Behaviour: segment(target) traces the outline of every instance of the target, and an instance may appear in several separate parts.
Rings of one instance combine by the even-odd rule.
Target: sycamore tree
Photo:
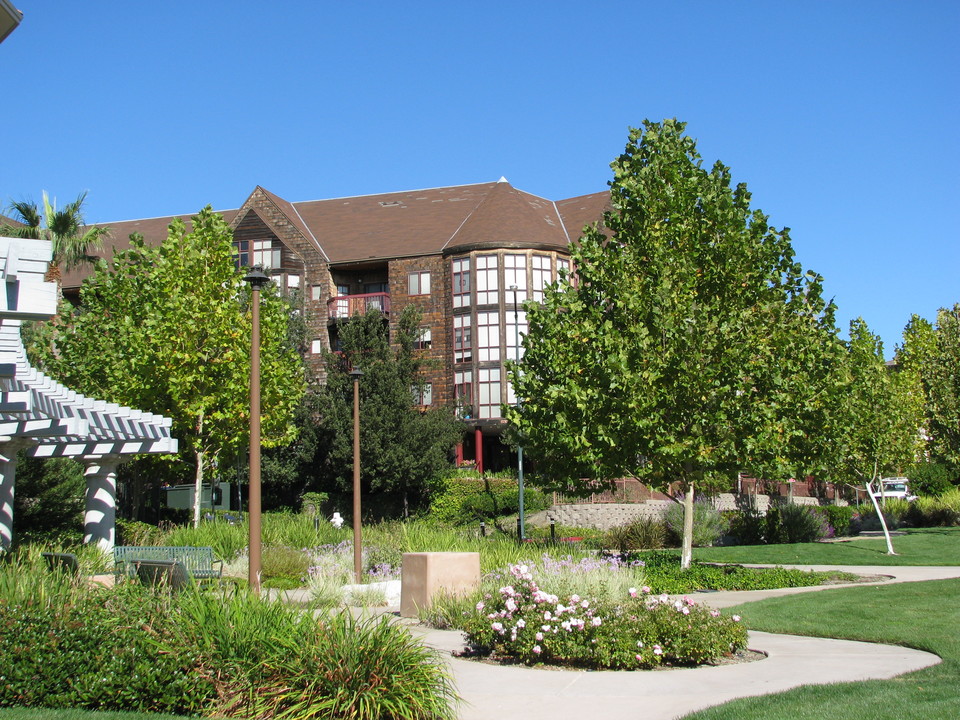
[[[956,304],[951,308],[941,308],[938,312],[935,330],[935,344],[927,361],[924,376],[927,395],[930,436],[929,444],[932,457],[950,467],[955,479],[960,471],[960,304]]]
[[[923,445],[919,422],[922,415],[922,395],[917,394],[916,380],[909,367],[898,370],[890,369],[885,362],[882,340],[869,329],[861,317],[851,321],[847,353],[842,366],[842,398],[837,418],[839,431],[834,438],[840,448],[843,464],[840,473],[858,484],[876,480],[886,474],[902,474],[907,466],[914,462]]]
[[[743,183],[732,188],[729,169],[719,163],[704,170],[694,140],[684,135],[684,123],[668,120],[632,130],[626,150],[612,165],[611,206],[601,226],[588,228],[571,253],[576,274],[547,292],[543,305],[527,304],[530,328],[522,361],[511,369],[511,381],[523,403],[506,414],[522,435],[525,450],[534,453],[545,476],[563,490],[583,488],[582,477],[594,481],[632,475],[657,484],[679,483],[685,502],[683,566],[690,565],[694,490],[706,477],[742,470],[788,477],[810,466],[823,448],[813,437],[812,420],[830,411],[832,392],[824,386],[833,377],[840,352],[831,307],[821,299],[821,277],[803,270],[795,260],[787,230],[769,227],[767,216],[750,208],[750,195]]]
[[[31,350],[35,361],[58,380],[84,394],[173,418],[173,433],[193,466],[195,487],[194,523],[199,523],[201,490],[205,472],[220,459],[240,454],[248,441],[250,361],[250,292],[234,262],[231,230],[222,217],[207,207],[194,217],[191,232],[180,219],[170,224],[166,240],[158,247],[147,247],[141,238],[131,237],[131,249],[115,255],[110,266],[101,261],[82,287],[80,306],[39,334]],[[306,389],[301,359],[287,341],[287,309],[274,284],[267,285],[261,293],[261,376],[262,434],[264,447],[289,443],[296,433],[291,419]]]
[[[419,332],[420,312],[413,306],[406,306],[393,326],[393,338],[386,318],[376,310],[352,318],[340,328],[340,350],[327,356],[327,382],[321,390],[320,423],[330,443],[323,465],[324,473],[340,491],[351,492],[353,469],[353,380],[349,373],[356,367],[364,374],[359,381],[360,409],[361,483],[363,495],[376,501],[379,511],[389,515],[400,511],[405,516],[415,507],[426,501],[429,484],[441,471],[450,467],[452,447],[461,439],[464,429],[450,408],[420,406],[414,398],[424,390],[425,359],[413,346]]]

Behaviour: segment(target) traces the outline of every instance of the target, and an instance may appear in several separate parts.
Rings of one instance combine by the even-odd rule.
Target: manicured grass
[[[688,720],[819,720],[823,718],[869,718],[873,720],[951,720],[960,714],[960,586],[960,579],[840,589],[772,599],[746,604],[727,611],[740,613],[750,629],[772,632],[858,640],[907,646],[932,652],[944,659],[941,664],[893,679],[801,688],[783,693],[734,701],[712,709],[686,716]]]
[[[960,565],[960,527],[937,527],[929,528],[907,529],[905,536],[894,536],[892,540],[896,556],[888,555],[886,544],[882,536],[877,538],[860,538],[844,542],[798,543],[793,544],[700,548],[694,549],[694,559],[707,562],[777,564],[918,566],[951,566]]]

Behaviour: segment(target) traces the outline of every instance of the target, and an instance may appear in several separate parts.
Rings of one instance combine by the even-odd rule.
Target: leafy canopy
[[[821,299],[821,277],[803,270],[794,258],[788,231],[769,227],[767,216],[750,208],[750,195],[743,183],[731,188],[730,170],[719,162],[705,171],[693,139],[684,135],[684,123],[668,120],[632,130],[625,152],[612,164],[611,205],[602,226],[587,228],[572,254],[576,274],[548,291],[542,306],[528,304],[530,328],[522,361],[511,369],[511,379],[523,404],[506,412],[554,486],[577,490],[579,478],[609,479],[625,474],[690,484],[708,473],[758,472],[792,474],[814,463],[823,449],[809,438],[809,421],[830,411],[824,391],[841,351],[833,321],[833,307]]]

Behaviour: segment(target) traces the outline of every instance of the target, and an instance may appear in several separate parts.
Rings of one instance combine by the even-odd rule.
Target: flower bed
[[[575,594],[562,598],[540,590],[527,565],[510,566],[511,584],[501,587],[496,594],[488,593],[464,623],[467,640],[473,653],[530,665],[540,663],[604,669],[647,669],[665,665],[694,665],[718,660],[746,647],[747,634],[738,617],[727,618],[688,599],[672,600],[665,595],[652,595],[647,587],[633,589],[619,602],[598,602]]]

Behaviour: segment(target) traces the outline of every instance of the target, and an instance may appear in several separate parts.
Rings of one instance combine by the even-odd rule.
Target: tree
[[[881,338],[872,333],[861,317],[850,323],[850,337],[843,369],[844,386],[842,408],[839,415],[842,431],[836,439],[843,451],[843,460],[847,477],[858,483],[877,480],[884,473],[899,474],[916,459],[922,441],[918,419],[922,406],[922,396],[917,398],[909,370],[892,370],[886,366]]]
[[[414,306],[407,306],[397,321],[392,345],[388,325],[381,313],[375,310],[354,317],[341,328],[340,351],[327,356],[327,383],[321,391],[323,411],[320,422],[331,444],[325,463],[326,474],[341,490],[348,491],[352,486],[353,432],[353,381],[348,372],[357,367],[364,373],[359,382],[360,398],[361,482],[364,494],[377,493],[384,509],[401,505],[404,515],[425,500],[428,484],[441,470],[449,468],[451,449],[463,434],[463,427],[449,408],[419,409],[414,403],[414,392],[423,389],[422,373],[426,363],[413,346],[419,330],[420,313]]]
[[[52,258],[47,278],[56,280],[59,292],[62,271],[70,269],[84,263],[93,263],[96,259],[89,252],[101,248],[103,239],[109,234],[109,229],[104,227],[87,227],[82,213],[87,192],[80,193],[76,200],[58,210],[55,198],[51,204],[47,191],[43,191],[43,208],[30,201],[11,202],[10,210],[21,225],[16,226],[6,225],[2,228],[3,233],[15,237],[50,240],[52,245]]]
[[[960,472],[960,304],[956,304],[951,308],[941,308],[938,312],[935,333],[935,345],[926,365],[924,376],[928,405],[928,417],[930,425],[930,451],[935,459],[948,465],[956,478]]]
[[[579,478],[610,479],[628,474],[663,484],[678,480],[686,498],[683,566],[690,564],[694,487],[706,475],[751,470],[787,473],[813,462],[820,446],[812,441],[806,419],[826,411],[822,380],[832,374],[838,346],[831,307],[821,300],[821,278],[794,262],[788,231],[769,227],[766,215],[749,209],[750,195],[743,183],[732,189],[729,169],[719,163],[704,171],[694,140],[683,135],[684,123],[668,120],[631,131],[626,151],[612,164],[611,205],[602,227],[589,227],[572,252],[576,275],[547,292],[543,305],[527,304],[531,329],[524,341],[525,356],[509,373],[522,405],[506,411],[555,487],[583,486]]]
[[[201,489],[205,471],[214,463],[241,453],[248,437],[249,409],[250,293],[232,256],[231,231],[222,218],[207,207],[194,218],[191,233],[180,219],[171,223],[166,240],[158,247],[147,247],[141,238],[131,237],[131,250],[116,254],[110,267],[102,260],[81,288],[81,306],[40,335],[32,349],[35,360],[58,380],[85,394],[171,417],[175,436],[194,468],[195,494],[194,523],[199,523]],[[261,292],[261,381],[263,445],[268,447],[291,442],[295,433],[291,418],[306,389],[301,359],[287,341],[287,308],[273,283]]]

